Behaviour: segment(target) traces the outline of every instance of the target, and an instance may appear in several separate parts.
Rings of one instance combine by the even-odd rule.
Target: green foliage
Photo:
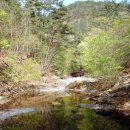
[[[6,49],[10,47],[9,43],[8,38],[6,38],[8,34],[8,30],[7,32],[9,25],[9,16],[8,15],[4,10],[0,9],[0,51],[2,49]]]
[[[130,15],[129,16],[129,11],[126,6],[123,6],[123,4],[117,5],[116,3],[108,1],[107,2],[101,1],[78,1],[68,6],[69,13],[70,19],[68,24],[72,27],[73,27],[74,31],[76,35],[82,38],[87,34],[89,34],[92,29],[94,28],[98,28],[106,30],[111,27],[113,19],[128,19]],[[128,3],[127,7],[129,5]]]
[[[96,35],[86,37],[80,44],[79,47],[82,51],[83,49],[83,58],[85,62],[84,63],[86,67],[86,68],[92,75],[97,77],[100,76],[104,76],[107,78],[112,78],[118,75],[120,71],[123,66],[123,63],[129,62],[129,60],[125,61],[124,62],[125,57],[129,55],[130,50],[129,43],[130,45],[129,39],[130,41],[130,33],[129,31],[130,27],[128,23],[130,23],[130,21],[129,20],[126,20],[122,21],[115,21],[113,27],[108,30],[109,31],[104,31],[100,32]]]
[[[69,24],[72,26],[76,35],[81,37],[82,39],[82,37],[90,32],[92,28],[97,27],[97,26],[99,27],[103,27],[99,25],[102,25],[96,22],[99,17],[105,17],[106,19],[105,6],[104,2],[100,2],[88,1],[78,1],[80,2],[76,2],[68,7],[70,18]]]
[[[92,41],[87,41],[87,43],[90,44],[86,47],[85,48],[83,55],[84,59],[83,57],[85,64],[84,62],[87,71],[92,74],[92,76],[98,77],[101,76],[105,76],[106,78],[110,77],[109,78],[112,76],[115,76],[120,68],[121,68],[120,64],[116,61],[114,57],[110,57],[112,56],[104,52],[108,50],[106,48],[102,48],[102,45],[100,46],[101,41],[94,43],[93,41],[94,45],[91,45]],[[97,40],[98,40],[98,38],[94,39]],[[111,74],[113,73],[114,75]],[[88,43],[89,42],[91,43]]]
[[[6,49],[10,47],[9,42],[5,39],[1,39],[0,42],[0,51],[2,49]]]
[[[0,27],[4,25],[4,26],[8,26],[10,21],[9,18],[9,14],[7,14],[7,12],[1,9],[0,10]],[[1,29],[0,31],[2,31]]]
[[[8,56],[5,60],[7,64],[8,64],[10,68],[9,67],[8,72],[10,72],[10,76],[12,77],[13,81],[17,82],[22,81],[24,81],[34,79],[39,79],[41,78],[41,74],[40,65],[34,61],[30,58],[27,59],[22,61],[23,60],[18,59],[21,58],[16,55],[11,55],[13,56]]]
[[[6,16],[7,14],[4,10],[0,10],[0,16]]]
[[[126,11],[119,9],[113,13],[111,9],[114,9],[116,4],[109,2],[108,3],[102,2],[87,1],[83,2],[77,2],[66,7],[63,4],[63,0],[42,0],[44,1],[35,0],[33,1],[29,0],[22,1],[18,0],[0,0],[0,51],[3,51],[8,48],[7,52],[15,53],[17,56],[8,57],[7,63],[9,63],[12,69],[10,74],[12,75],[14,81],[25,80],[40,77],[40,64],[43,75],[51,72],[51,71],[58,75],[70,74],[71,72],[79,70],[82,66],[84,68],[95,76],[105,76],[105,78],[115,77],[124,66],[130,66],[130,49],[129,45],[130,35],[130,25],[129,27],[130,20],[128,20],[129,15]],[[33,74],[31,72],[33,68],[38,71]],[[29,59],[24,60],[20,60],[20,57],[25,57]],[[82,43],[80,39],[87,35]],[[23,1],[25,3],[21,6],[20,5]],[[80,44],[77,49],[77,47],[80,42]],[[111,15],[112,17],[107,17]],[[115,19],[113,20],[113,15]],[[25,72],[27,74],[25,77]],[[122,8],[125,9],[126,7]]]
[[[72,47],[68,48],[61,46],[63,47],[58,48],[58,51],[56,56],[54,60],[54,64],[53,68],[54,68],[56,74],[61,76],[61,78],[64,74],[66,75],[70,74],[72,72],[76,71],[80,69],[81,63],[80,56],[76,54],[76,50],[77,52],[76,48],[73,47],[72,49]]]

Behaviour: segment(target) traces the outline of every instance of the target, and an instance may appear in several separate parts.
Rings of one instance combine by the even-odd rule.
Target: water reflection
[[[116,122],[103,117],[97,115],[93,112],[92,111],[79,108],[75,107],[75,104],[86,102],[87,101],[82,101],[80,97],[74,95],[72,96],[63,98],[59,98],[51,103],[52,104],[46,102],[42,108],[38,108],[40,109],[40,111],[35,113],[31,113],[17,117],[13,117],[12,119],[8,120],[7,120],[3,123],[2,124],[2,130],[128,130],[130,129],[126,126],[121,125]]]

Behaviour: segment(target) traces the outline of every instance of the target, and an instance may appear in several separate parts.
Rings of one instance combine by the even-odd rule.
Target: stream
[[[83,100],[81,95],[73,94],[71,92],[71,94],[66,91],[66,85],[67,87],[70,83],[83,81],[90,82],[95,82],[96,80],[97,79],[81,77],[72,78],[70,77],[71,78],[57,80],[55,86],[44,87],[39,87],[39,90],[41,94],[30,98],[22,97],[20,99],[20,103],[16,103],[19,101],[15,101],[12,103],[10,108],[3,110],[0,111],[0,130],[130,130],[130,126],[120,123],[114,120],[109,119],[108,117],[104,117],[96,114],[93,111],[86,109],[76,107],[77,103],[78,104],[84,103],[87,104],[91,102],[87,100]]]

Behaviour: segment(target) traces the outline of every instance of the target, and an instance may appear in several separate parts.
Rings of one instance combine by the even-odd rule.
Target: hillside
[[[70,19],[69,23],[72,28],[73,28],[77,35],[81,36],[81,37],[89,33],[92,29],[96,28],[105,29],[109,28],[113,20],[114,17],[114,19],[119,18],[125,18],[129,17],[129,13],[127,11],[126,7],[116,9],[116,8],[113,4],[113,3],[100,2],[88,1],[78,1],[68,6],[69,13]],[[123,6],[122,4],[121,6]]]

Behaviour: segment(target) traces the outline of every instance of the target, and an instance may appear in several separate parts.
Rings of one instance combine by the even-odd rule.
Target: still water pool
[[[39,111],[33,112],[32,112],[18,116],[11,117],[11,118],[1,122],[0,126],[1,124],[0,130],[130,130],[130,127],[126,125],[120,123],[110,119],[108,117],[104,117],[100,116],[89,110],[81,108],[76,108],[78,107],[74,106],[80,103],[88,103],[88,101],[83,100],[78,96],[74,95],[70,95],[72,96],[69,96],[61,98],[57,98],[57,99],[50,102],[45,102],[44,105],[39,106],[35,106],[35,104],[34,103],[34,108],[35,108]]]

